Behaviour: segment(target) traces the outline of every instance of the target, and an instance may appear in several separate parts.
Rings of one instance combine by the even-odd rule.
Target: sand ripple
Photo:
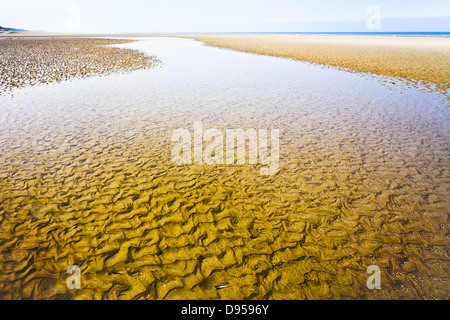
[[[293,135],[284,137],[281,173],[274,177],[261,177],[253,166],[177,167],[170,163],[170,142],[161,138],[158,148],[139,148],[146,139],[137,135],[130,139],[109,139],[93,135],[75,146],[71,141],[57,143],[58,147],[48,147],[44,139],[37,147],[8,152],[3,148],[1,157],[0,186],[2,190],[0,197],[0,298],[65,299],[69,298],[88,299],[252,299],[427,298],[448,298],[448,192],[445,187],[449,182],[448,167],[443,167],[441,151],[431,154],[422,149],[394,158],[382,141],[363,141],[377,147],[370,150],[348,142],[334,139],[312,140]],[[373,263],[383,269],[383,291],[369,291],[365,286],[365,269]],[[68,290],[65,284],[67,266],[80,265],[82,273],[82,290]],[[229,285],[221,291],[215,287],[223,284]],[[418,147],[413,140],[407,146]],[[418,161],[416,151],[423,156]],[[449,150],[442,146],[444,154]]]

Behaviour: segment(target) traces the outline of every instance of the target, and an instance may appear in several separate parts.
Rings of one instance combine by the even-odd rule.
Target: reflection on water
[[[0,97],[0,298],[153,299],[312,299],[449,298],[448,212],[449,202],[449,120],[448,97],[401,86],[386,86],[381,80],[288,60],[240,53],[208,47],[192,40],[155,38],[124,46],[144,50],[164,61],[157,69],[21,89]],[[175,166],[171,161],[171,132],[178,127],[192,130],[193,121],[202,121],[205,128],[280,129],[280,172],[273,176],[260,176],[258,165]],[[381,291],[366,288],[367,269],[372,264],[381,268]],[[81,289],[68,290],[66,269],[73,264],[81,268]]]

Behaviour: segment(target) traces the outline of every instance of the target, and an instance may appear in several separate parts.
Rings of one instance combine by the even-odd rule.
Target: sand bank
[[[127,40],[90,39],[46,38],[41,38],[22,38],[18,39],[8,38],[0,39],[0,92],[13,88],[45,83],[56,82],[76,77],[80,78],[96,75],[130,71],[150,67],[156,62],[155,58],[133,50],[105,46],[131,42]]]
[[[289,58],[358,71],[435,83],[439,87],[450,88],[450,39],[433,37],[411,37],[369,36],[315,35],[224,35],[191,35],[187,37],[201,41],[213,46],[266,55]]]

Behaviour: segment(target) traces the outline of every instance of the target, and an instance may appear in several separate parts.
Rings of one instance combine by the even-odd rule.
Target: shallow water
[[[155,69],[18,89],[0,98],[0,298],[65,299],[349,299],[449,299],[449,240],[448,239],[450,111],[446,94],[417,89],[398,80],[350,73],[291,60],[247,54],[209,47],[193,40],[169,38],[147,38],[135,43],[118,46],[142,50],[164,61]],[[260,176],[259,165],[197,165],[175,166],[171,160],[171,132],[179,127],[193,131],[193,121],[202,121],[204,128],[280,129],[280,173],[272,176]],[[66,269],[73,264],[81,267],[81,289],[68,290]],[[381,290],[369,290],[366,284],[370,264],[381,268]]]

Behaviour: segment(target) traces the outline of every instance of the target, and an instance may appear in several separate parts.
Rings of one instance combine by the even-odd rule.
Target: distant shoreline
[[[359,36],[357,35],[366,36],[372,36],[370,35],[379,36],[384,36],[382,35],[391,36],[402,36],[409,37],[407,36],[428,37],[450,37],[450,32],[222,32],[214,32],[210,33],[201,32],[197,33],[185,33],[188,34],[194,34],[221,35],[219,34],[226,35],[226,34],[233,35],[240,35],[238,34],[247,35],[303,35],[350,35]]]
[[[255,32],[183,32],[151,33],[142,32],[144,33],[135,32],[113,33],[81,33],[57,32],[35,31],[21,30],[17,29],[3,30],[0,29],[0,36],[5,34],[21,36],[52,36],[56,35],[61,36],[70,36],[85,37],[88,35],[103,37],[104,36],[126,36],[124,37],[135,36],[145,37],[148,36],[156,36],[197,35],[269,35],[342,35],[347,36],[351,35],[358,36],[358,35],[365,36],[384,36],[382,35],[390,36],[437,37],[450,37],[450,31],[422,32]]]

